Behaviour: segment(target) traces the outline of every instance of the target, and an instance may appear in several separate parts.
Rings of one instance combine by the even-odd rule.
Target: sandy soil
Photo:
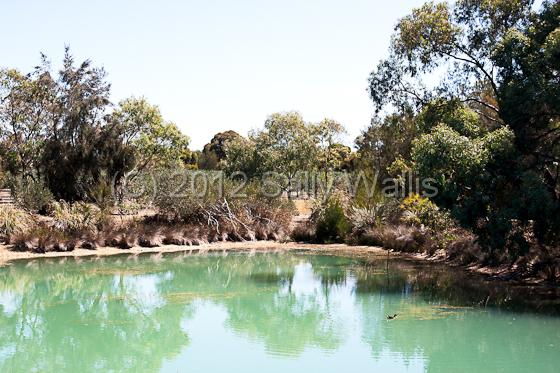
[[[207,252],[277,252],[294,250],[334,255],[346,255],[370,257],[373,256],[381,256],[385,257],[389,255],[387,251],[378,247],[356,246],[350,246],[342,244],[322,245],[294,243],[281,243],[273,241],[247,241],[245,242],[223,242],[199,245],[197,246],[184,246],[168,245],[159,247],[149,248],[136,247],[129,249],[122,249],[110,247],[104,247],[93,250],[77,249],[70,252],[50,252],[42,254],[36,253],[11,251],[8,246],[0,245],[0,265],[5,265],[14,260],[43,258],[66,257],[106,256],[124,254],[159,253],[188,252],[192,253]],[[389,254],[393,257],[397,254]]]

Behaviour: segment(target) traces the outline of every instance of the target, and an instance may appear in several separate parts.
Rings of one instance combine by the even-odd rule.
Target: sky
[[[111,100],[114,104],[130,96],[143,96],[160,108],[165,119],[176,123],[191,139],[191,149],[200,149],[218,132],[232,129],[245,136],[250,129],[261,128],[268,115],[276,112],[298,110],[306,121],[317,122],[325,118],[335,119],[344,125],[348,133],[342,141],[350,145],[358,134],[369,125],[374,107],[366,91],[368,75],[386,54],[395,23],[425,0],[401,0],[385,1],[363,0],[269,0],[105,1],[54,1],[0,0],[0,67],[12,67],[28,73],[40,60],[40,51],[47,55],[56,69],[60,64],[65,45],[69,45],[77,61],[91,59],[94,65],[106,69],[111,87]]]

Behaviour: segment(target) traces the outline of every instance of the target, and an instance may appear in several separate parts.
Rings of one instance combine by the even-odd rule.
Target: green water
[[[487,284],[438,267],[383,260],[365,262],[345,258],[288,254],[209,256],[180,254],[168,256],[125,257],[97,259],[18,262],[0,269],[0,372],[155,372],[370,372],[558,372],[560,368],[560,318],[556,317],[558,294],[554,289],[535,297],[529,288],[508,288],[492,283]],[[399,314],[395,320],[387,320],[386,314]]]

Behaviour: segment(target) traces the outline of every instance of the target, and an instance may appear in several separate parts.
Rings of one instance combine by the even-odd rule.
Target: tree
[[[227,174],[232,175],[239,172],[244,173],[248,178],[261,177],[267,170],[268,164],[265,158],[267,153],[259,152],[255,140],[250,138],[248,139],[240,137],[228,142],[225,147],[226,159],[225,170]],[[213,153],[209,153],[209,156],[215,156],[217,161],[217,156]]]
[[[136,170],[140,171],[150,167],[163,167],[180,166],[191,156],[188,148],[189,138],[180,131],[176,124],[165,121],[158,107],[149,103],[145,98],[136,98],[132,97],[119,103],[119,107],[112,114],[111,123],[117,127],[122,132],[123,144],[133,149],[135,165]]]
[[[14,70],[0,70],[0,150],[2,167],[14,177],[32,178],[34,183],[44,180],[56,198],[72,201],[92,198],[91,191],[107,178],[117,180],[135,165],[142,167],[173,162],[183,164],[182,157],[190,155],[187,149],[188,140],[175,125],[163,121],[157,108],[149,105],[145,100],[127,99],[112,115],[108,115],[110,86],[103,69],[95,68],[89,59],[77,65],[66,47],[62,68],[57,75],[52,73],[49,60],[43,55],[39,66],[26,75]]]
[[[21,174],[25,177],[38,178],[37,171],[40,160],[41,154],[47,135],[47,129],[45,125],[49,118],[49,108],[53,94],[53,82],[46,68],[48,64],[43,56],[43,64],[35,69],[31,74],[24,75],[16,70],[10,69],[0,70],[0,137],[2,148],[2,159],[3,167],[12,174]]]
[[[390,115],[382,119],[377,117],[373,119],[371,125],[355,140],[355,144],[358,150],[358,158],[363,163],[362,167],[373,168],[384,178],[389,176],[388,168],[398,159],[410,160],[410,154],[413,140],[419,133],[418,124],[411,110],[404,110],[404,111]]]
[[[344,127],[339,123],[331,119],[325,119],[314,126],[317,138],[319,149],[318,148],[320,161],[325,177],[326,181],[328,177],[328,172],[340,167],[341,163],[340,158],[336,158],[343,155],[339,152],[344,150],[339,147],[335,147],[336,142],[345,131]]]
[[[301,172],[311,171],[316,168],[318,157],[318,139],[316,135],[315,127],[305,122],[300,114],[296,112],[289,112],[285,113],[276,113],[269,116],[265,122],[264,130],[254,132],[249,137],[255,142],[256,150],[264,159],[264,168],[269,171],[274,171],[286,178],[286,182],[283,186],[285,190],[289,190],[297,174]]]
[[[533,0],[458,0],[453,4],[429,2],[398,22],[391,44],[390,54],[370,75],[370,94],[377,110],[393,108],[398,116],[410,111],[414,124],[409,132],[412,136],[410,154],[416,170],[425,176],[439,178],[444,195],[439,197],[438,203],[461,212],[462,220],[483,235],[501,224],[504,236],[514,220],[525,227],[534,226],[537,238],[551,243],[558,238],[559,219],[555,217],[560,213],[558,168],[560,135],[559,124],[560,114],[556,108],[560,106],[558,46],[560,3],[545,1],[540,11],[533,12]],[[371,131],[370,141],[360,140],[363,149],[387,150],[393,139],[386,135],[380,136],[381,126]],[[535,214],[534,204],[550,200],[545,213]],[[426,77],[443,71],[443,79],[435,85]],[[494,240],[493,246],[499,247],[503,240]],[[405,123],[401,119],[395,127]]]
[[[57,79],[49,78],[54,82],[50,85],[49,102],[37,104],[45,105],[48,115],[42,124],[46,137],[41,157],[40,169],[45,178],[50,189],[56,198],[68,200],[89,199],[89,190],[107,175],[119,175],[130,167],[130,150],[123,146],[119,132],[115,127],[106,125],[105,115],[109,102],[110,85],[105,81],[106,75],[105,70],[92,67],[91,62],[87,60],[76,66],[68,48],[66,48],[62,69],[59,73]],[[52,76],[45,58],[43,80]]]
[[[202,169],[218,169],[224,167],[223,163],[227,160],[226,146],[231,142],[243,138],[238,133],[232,130],[216,133],[210,142],[203,147],[201,162]]]
[[[438,192],[434,199],[439,205],[449,209],[459,209],[463,207],[466,200],[476,198],[473,196],[480,192],[487,193],[492,189],[487,183],[494,181],[493,177],[498,176],[491,174],[491,163],[499,164],[512,156],[514,149],[514,134],[509,128],[505,127],[481,137],[471,138],[464,136],[446,124],[439,124],[430,133],[422,135],[414,141],[411,153],[415,168],[421,177],[435,179]],[[470,224],[477,223],[471,221]]]
[[[351,149],[335,142],[337,136],[343,132],[343,127],[334,120],[325,120],[318,124],[306,123],[298,112],[288,112],[286,113],[276,113],[269,116],[265,122],[263,129],[252,131],[247,139],[239,137],[226,143],[226,170],[230,173],[236,171],[243,171],[250,177],[260,177],[269,172],[275,172],[279,178],[278,182],[285,191],[289,190],[298,174],[319,169],[330,170],[348,167],[351,161]]]
[[[501,118],[516,132],[516,144],[524,159],[526,167],[533,168],[543,175],[547,187],[557,200],[560,196],[559,164],[560,160],[560,101],[560,4],[556,2],[545,2],[540,13],[531,16],[529,24],[524,29],[510,29],[500,43],[495,47],[493,57],[498,68],[498,99],[501,109]]]
[[[399,21],[391,46],[391,56],[379,64],[377,70],[370,75],[370,94],[378,110],[390,102],[401,105],[405,102],[415,105],[424,104],[436,95],[444,95],[457,98],[464,102],[475,103],[492,111],[491,119],[495,120],[501,109],[491,101],[483,99],[486,94],[485,87],[490,87],[490,97],[498,97],[498,83],[496,76],[497,65],[493,57],[493,49],[501,43],[512,29],[522,29],[527,23],[531,12],[532,0],[458,0],[451,9],[447,3],[427,3]],[[449,67],[449,72],[436,91],[431,90],[422,83],[423,74],[429,74],[442,67]]]
[[[337,171],[341,171],[345,170],[347,171],[352,170],[355,155],[350,147],[343,144],[337,143],[333,143],[329,148],[330,159],[329,162],[333,170]]]

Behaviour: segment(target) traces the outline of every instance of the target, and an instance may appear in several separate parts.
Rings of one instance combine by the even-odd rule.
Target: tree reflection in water
[[[486,312],[483,307],[496,305],[512,308],[536,307],[526,288],[506,287],[431,265],[420,266],[401,261],[364,262],[340,257],[283,254],[211,256],[192,256],[180,254],[155,259],[148,256],[82,260],[17,262],[0,270],[0,371],[158,371],[165,361],[172,361],[186,351],[191,343],[185,327],[197,313],[204,312],[204,301],[223,308],[227,315],[223,327],[239,337],[260,343],[271,356],[299,358],[310,348],[333,354],[355,336],[368,346],[373,362],[388,354],[396,356],[405,364],[420,358],[434,371],[449,371],[458,358],[476,368],[500,368],[500,359],[481,360],[481,356],[508,356],[511,364],[529,358],[555,364],[535,342],[558,343],[558,329],[543,333],[542,319],[534,317],[520,318],[513,329],[507,317],[495,318],[495,312]],[[557,302],[547,302],[546,312],[558,312]],[[484,333],[485,328],[494,323],[502,332]],[[388,322],[385,315],[399,313],[398,319]],[[551,290],[548,299],[558,299],[555,290]]]

